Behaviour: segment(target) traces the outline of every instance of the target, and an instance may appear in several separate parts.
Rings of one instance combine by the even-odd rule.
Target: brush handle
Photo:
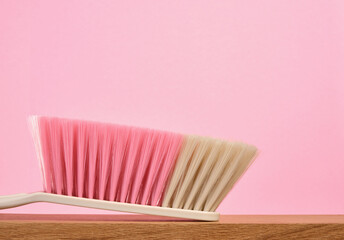
[[[12,208],[30,203],[32,203],[34,199],[34,195],[25,193],[19,193],[21,194],[16,194],[10,195],[0,196],[0,209]]]
[[[26,193],[3,196],[0,196],[0,209],[12,208],[19,206],[37,202],[47,202],[68,205],[100,209],[134,213],[135,213],[164,216],[181,218],[201,220],[206,221],[219,221],[219,213],[215,212],[211,212],[191,210],[164,207],[144,205],[135,204],[118,202],[94,199],[82,198],[48,193],[40,192],[36,192],[34,193]]]

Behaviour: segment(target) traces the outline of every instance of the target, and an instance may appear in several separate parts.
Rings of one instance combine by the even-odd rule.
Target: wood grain
[[[155,216],[133,215],[42,215],[20,214],[0,214],[0,239],[344,239],[344,215],[304,215],[300,216],[294,215],[229,215],[221,216],[220,222],[206,222],[183,220]]]

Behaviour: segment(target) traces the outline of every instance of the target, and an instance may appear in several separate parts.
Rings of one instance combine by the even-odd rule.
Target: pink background
[[[254,144],[261,150],[260,156],[220,206],[218,212],[230,214],[344,214],[344,208],[344,124],[344,1],[303,0],[299,1],[135,1],[50,1],[40,0],[22,1],[0,0],[0,9],[0,195],[41,190],[40,173],[25,118],[31,114],[47,115],[105,121],[243,141]],[[81,213],[97,213],[101,211],[45,204],[34,204],[0,212]]]

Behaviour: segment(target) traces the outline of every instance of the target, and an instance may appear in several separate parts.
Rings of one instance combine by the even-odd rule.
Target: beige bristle
[[[253,146],[248,145],[245,149],[243,154],[241,158],[238,158],[238,161],[236,166],[233,171],[233,175],[232,176],[226,184],[220,195],[217,197],[215,202],[210,209],[210,211],[215,211],[216,209],[222,201],[226,196],[228,192],[232,189],[234,185],[247,169],[253,161],[256,155],[257,151],[257,149]]]
[[[198,142],[197,137],[187,136],[183,144],[182,149],[177,161],[173,174],[169,183],[169,186],[166,191],[165,194],[162,206],[169,207],[173,206],[172,205],[171,201],[176,189],[178,188],[183,179],[183,174],[188,165],[188,161],[192,156],[193,152],[197,146]]]
[[[198,186],[194,186],[191,190],[191,191],[187,197],[187,200],[183,208],[186,209],[190,209],[194,207],[195,199],[196,198],[198,198],[201,191],[201,187],[203,186],[205,181],[208,179],[210,171],[213,167],[216,160],[219,154],[220,149],[222,145],[221,141],[211,141],[209,145],[211,148],[211,150],[208,156],[207,160],[203,159],[202,163],[195,179],[195,183],[198,183]]]
[[[175,195],[172,206],[174,208],[183,208],[185,202],[188,195],[192,188],[197,187],[198,182],[194,180],[197,175],[197,171],[203,160],[203,159],[207,159],[212,146],[211,139],[201,138],[199,139],[195,139],[199,141],[197,146],[193,152],[191,157],[188,162],[188,168],[183,171],[184,177],[183,175],[183,180],[180,184],[178,189]]]
[[[185,141],[166,191],[162,206],[169,207],[205,211],[215,211],[220,203],[251,163],[256,153],[256,148],[247,144],[234,142],[230,142],[203,137],[193,136],[188,136]]]

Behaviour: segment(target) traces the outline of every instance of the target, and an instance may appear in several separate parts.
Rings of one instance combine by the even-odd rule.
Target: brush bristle
[[[241,143],[234,143],[208,138],[193,136],[186,136],[179,134],[155,130],[111,124],[46,117],[29,117],[30,126],[42,172],[44,192],[80,197],[146,205],[170,207],[206,211],[215,211],[222,200],[251,163],[256,153],[255,147]]]

